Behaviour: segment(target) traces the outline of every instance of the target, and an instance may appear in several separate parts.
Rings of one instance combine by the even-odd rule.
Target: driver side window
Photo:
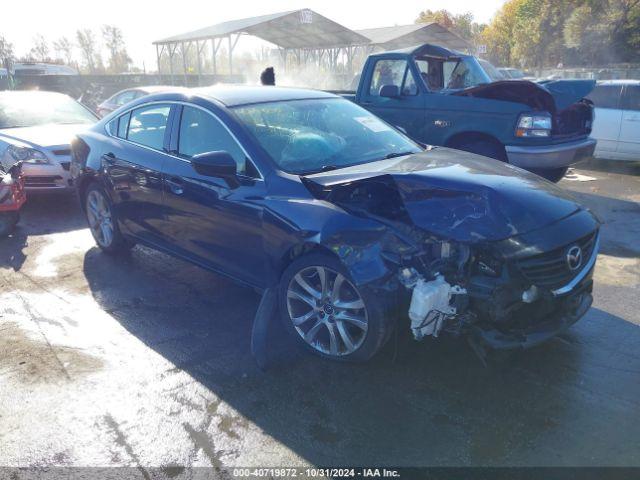
[[[399,91],[402,91],[402,86],[407,68],[407,64],[406,60],[378,60],[375,65],[371,81],[369,94],[372,96],[379,96],[380,88],[385,85],[394,85],[398,87]]]
[[[185,106],[182,112],[179,131],[178,153],[183,157],[190,158],[198,154],[215,151],[226,151],[233,157],[237,165],[237,173],[247,175],[247,160],[243,150],[235,139],[220,121],[211,114],[198,108]]]

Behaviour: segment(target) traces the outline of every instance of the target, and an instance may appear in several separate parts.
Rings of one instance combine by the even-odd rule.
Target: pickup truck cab
[[[405,132],[415,140],[426,144],[446,146],[479,154],[506,162],[533,172],[553,181],[560,181],[568,166],[592,155],[596,144],[595,140],[589,137],[593,119],[593,104],[584,98],[595,86],[595,80],[560,80],[537,83],[515,80],[501,80],[502,76],[488,61],[437,46],[427,44],[420,47],[372,54],[367,59],[355,94],[345,96]]]

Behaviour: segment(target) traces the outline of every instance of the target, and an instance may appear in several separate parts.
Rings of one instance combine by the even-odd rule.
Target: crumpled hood
[[[596,84],[595,80],[554,80],[539,82],[534,82],[523,80],[508,80],[494,82],[462,90],[452,92],[451,95],[466,96],[519,103],[524,104],[536,110],[549,112],[553,114],[561,111],[581,100],[592,91]]]
[[[564,191],[553,184],[533,174],[501,162],[473,154],[445,148],[435,148],[425,152],[389,160],[385,160],[303,177],[303,181],[314,195],[355,213],[411,225],[436,236],[467,243],[499,240],[539,229],[568,216],[580,209],[580,205]]]
[[[74,135],[91,126],[87,124],[70,124],[68,125],[44,125],[18,128],[0,129],[0,139],[4,137],[11,140],[15,140],[27,143],[34,147],[49,147],[54,146],[69,145]]]

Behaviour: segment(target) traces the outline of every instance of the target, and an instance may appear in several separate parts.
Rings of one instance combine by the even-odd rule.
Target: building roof
[[[350,45],[369,44],[369,39],[309,9],[302,9],[224,22],[182,34],[155,41],[154,44],[168,44],[225,37],[234,34],[248,34],[262,39],[283,48],[325,48]]]
[[[395,49],[414,46],[428,43],[438,45],[456,50],[465,50],[470,48],[470,44],[460,36],[439,24],[435,22],[424,24],[414,24],[358,30],[356,32],[370,39],[370,43],[376,45],[381,46],[386,49]]]

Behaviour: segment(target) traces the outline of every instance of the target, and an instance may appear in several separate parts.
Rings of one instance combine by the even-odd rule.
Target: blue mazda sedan
[[[594,216],[558,187],[537,176],[501,162],[460,151],[422,146],[354,103],[325,92],[287,88],[222,86],[191,90],[177,89],[143,97],[110,114],[73,141],[71,171],[93,236],[104,253],[119,254],[141,243],[224,275],[260,291],[276,291],[279,313],[289,334],[304,347],[326,358],[357,361],[368,360],[383,346],[395,328],[410,331],[416,339],[444,335],[466,336],[488,348],[524,348],[536,345],[566,329],[584,315],[592,303],[592,275],[599,244],[599,226]]]

